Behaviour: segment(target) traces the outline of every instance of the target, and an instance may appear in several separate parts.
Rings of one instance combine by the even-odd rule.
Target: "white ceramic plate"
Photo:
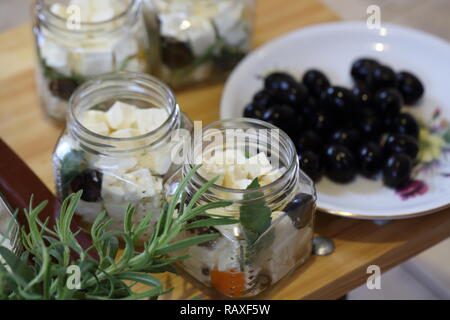
[[[403,27],[387,24],[380,30],[368,30],[365,24],[358,22],[342,22],[312,26],[295,31],[276,39],[256,50],[242,61],[228,79],[221,101],[221,118],[241,117],[244,106],[248,103],[255,92],[262,88],[262,82],[259,76],[274,70],[288,71],[299,78],[308,69],[313,67],[323,70],[334,84],[351,86],[352,82],[349,73],[351,63],[357,58],[365,56],[373,57],[397,70],[410,70],[420,77],[426,88],[425,96],[419,105],[408,110],[429,126],[436,110],[440,107],[441,115],[434,121],[434,125],[443,126],[437,134],[441,137],[450,127],[445,128],[445,119],[450,119],[450,45],[445,41],[426,33]],[[413,217],[434,212],[450,206],[450,153],[445,153],[444,149],[450,149],[450,144],[438,148],[441,154],[434,166],[424,165],[416,178],[420,181],[402,193],[404,197],[411,190],[421,190],[406,199],[394,190],[384,187],[380,179],[376,181],[360,178],[348,185],[337,184],[323,178],[317,185],[318,199],[318,207],[327,212],[350,217],[368,219],[393,219]]]

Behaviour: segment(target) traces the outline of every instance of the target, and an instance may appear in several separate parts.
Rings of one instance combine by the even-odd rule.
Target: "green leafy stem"
[[[0,264],[0,299],[130,299],[153,299],[171,290],[164,289],[160,280],[149,273],[176,272],[172,263],[189,258],[187,254],[177,255],[179,251],[216,238],[219,234],[210,234],[191,237],[180,240],[175,240],[184,230],[201,226],[213,226],[219,224],[235,224],[236,220],[224,217],[217,219],[213,217],[190,223],[190,219],[200,216],[208,216],[207,210],[229,206],[231,202],[221,201],[195,207],[195,203],[210,186],[214,184],[217,178],[208,182],[193,196],[191,201],[177,211],[177,203],[186,198],[185,187],[198,168],[197,166],[183,179],[172,198],[165,206],[156,224],[151,224],[152,215],[150,211],[139,223],[133,223],[135,210],[131,205],[126,209],[123,231],[109,230],[112,220],[107,218],[104,211],[98,215],[90,230],[92,245],[88,248],[83,248],[76,238],[77,232],[71,231],[71,225],[81,193],[72,194],[63,201],[54,229],[48,227],[48,219],[42,222],[38,217],[46,205],[46,201],[34,207],[31,199],[29,208],[23,210],[30,229],[21,228],[21,238],[25,250],[20,256],[4,247],[0,247],[0,255],[5,262]],[[79,266],[81,273],[81,289],[70,289],[67,285],[68,277],[67,270],[71,265]],[[140,236],[149,229],[154,233],[144,245],[142,251],[137,251],[135,245]],[[136,284],[143,284],[147,289],[139,294],[133,289]],[[119,254],[119,239],[124,243],[123,252]],[[92,250],[99,258],[93,259]],[[73,258],[72,253],[76,253],[77,258]]]

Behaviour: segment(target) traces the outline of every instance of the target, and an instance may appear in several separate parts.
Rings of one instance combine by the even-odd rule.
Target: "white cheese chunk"
[[[96,110],[88,110],[84,112],[82,121],[83,125],[90,124],[97,124],[102,123],[106,124],[107,122],[105,112]]]
[[[135,106],[118,101],[106,112],[106,117],[110,128],[115,129],[126,129],[131,127],[136,121],[136,113],[137,111]]]
[[[162,150],[158,150],[154,152],[148,152],[138,157],[139,164],[145,168],[149,168],[153,174],[159,175],[163,175],[167,173],[170,168],[172,164],[171,154],[171,150],[169,148],[165,148]]]
[[[106,204],[106,202],[110,202],[119,203],[124,201],[124,190],[121,186],[111,185],[107,185],[102,183],[102,197],[105,201]]]
[[[262,186],[267,185],[275,181],[281,177],[284,173],[287,170],[284,168],[280,168],[282,169],[276,169],[271,171],[264,175],[259,177],[259,181]]]
[[[260,175],[264,175],[272,171],[272,166],[270,162],[265,153],[261,152],[254,156],[248,159],[247,168],[249,174],[249,178],[253,179],[260,176]]]
[[[190,26],[186,30],[187,35],[191,48],[195,56],[201,56],[205,54],[206,50],[212,46],[216,42],[216,37],[215,32],[213,26],[209,20],[202,17],[190,17]]]
[[[147,109],[138,109],[136,112],[137,127],[141,134],[144,134],[152,131],[158,128],[168,119],[168,115],[165,109],[158,108],[151,108]]]
[[[185,12],[178,12],[174,11],[174,12],[165,13],[161,13],[157,16],[160,22],[160,33],[163,37],[174,38],[181,42],[188,42],[188,37],[186,32],[184,32],[182,27],[184,22],[185,27],[190,25],[188,17]]]
[[[61,46],[50,40],[43,37],[40,41],[40,53],[45,62],[48,66],[56,69],[64,74],[68,74],[68,55],[69,55],[67,50]]]
[[[214,21],[220,35],[225,38],[229,37],[237,24],[241,23],[245,7],[244,8],[244,4],[237,2],[231,2],[225,1],[227,2],[218,2],[218,12],[214,18]]]
[[[149,170],[145,168],[123,175],[126,181],[126,197],[137,197],[141,198],[154,196],[157,192],[155,187],[155,183],[154,178],[151,174]]]
[[[109,127],[104,123],[86,123],[85,126],[87,129],[100,135],[104,136],[108,136],[110,131],[109,132]]]
[[[114,62],[113,55],[109,46],[99,48],[91,49],[85,47],[80,49],[76,52],[72,52],[70,56],[70,65],[73,70],[76,74],[80,74],[84,76],[94,76],[105,73],[114,72]]]

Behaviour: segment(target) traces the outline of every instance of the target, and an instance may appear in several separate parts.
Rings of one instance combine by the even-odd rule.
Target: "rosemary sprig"
[[[205,215],[205,211],[212,208],[225,207],[232,203],[224,201],[195,208],[192,200],[187,206],[181,206],[180,211],[176,211],[176,204],[186,198],[184,190],[189,180],[198,168],[196,166],[180,184],[172,198],[163,210],[156,225],[151,224],[152,212],[148,213],[144,219],[137,223],[132,223],[135,210],[132,206],[128,207],[125,215],[123,231],[114,231],[107,229],[111,223],[104,212],[100,213],[91,228],[92,247],[83,249],[76,239],[76,235],[70,228],[74,213],[81,196],[81,191],[66,198],[62,204],[59,217],[54,228],[50,229],[46,221],[39,221],[38,215],[46,206],[45,201],[34,208],[31,199],[29,208],[24,211],[29,227],[29,232],[23,227],[21,231],[22,240],[25,250],[20,256],[0,245],[0,255],[5,262],[0,264],[0,299],[149,299],[157,297],[171,290],[165,289],[160,281],[149,273],[174,272],[173,263],[188,258],[188,255],[172,256],[178,252],[187,248],[216,238],[219,234],[210,234],[191,237],[176,241],[181,232],[190,228],[235,223],[234,219],[224,217],[217,219],[212,217],[201,221],[201,225],[197,222],[187,222],[198,215]],[[74,265],[80,272],[80,289],[74,289],[67,285],[71,278],[68,271]],[[150,228],[153,232],[151,238],[145,243],[141,252],[136,251],[135,244],[140,236]],[[215,181],[214,178],[193,196],[193,200],[198,199]],[[145,285],[149,289],[141,293],[134,292],[133,287],[139,283]],[[119,257],[119,238],[123,241],[125,247]],[[98,259],[92,258],[92,251],[97,253]],[[73,258],[73,252],[77,253],[77,258]],[[171,257],[166,256],[171,252]]]

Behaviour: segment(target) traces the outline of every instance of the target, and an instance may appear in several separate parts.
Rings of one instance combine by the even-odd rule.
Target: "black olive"
[[[288,133],[290,137],[293,141],[297,141],[299,136],[309,128],[308,123],[305,118],[304,115],[300,114],[298,114],[297,116],[296,114],[295,124],[295,128],[289,133],[291,134]]]
[[[336,116],[341,119],[346,118],[351,115],[354,110],[355,106],[355,101],[351,91],[345,88],[337,86],[332,86],[334,87],[330,87],[323,92],[321,96],[321,102],[324,107],[332,112]]]
[[[321,153],[323,146],[323,141],[321,137],[313,131],[309,130],[300,135],[296,142],[298,142],[296,144],[297,152],[299,153],[307,151],[313,151],[319,154]]]
[[[393,188],[398,188],[402,187],[407,184],[410,180],[412,171],[412,159],[408,155],[401,153],[397,153],[388,158],[385,164],[383,171],[383,181],[386,186]]]
[[[421,81],[413,74],[409,72],[403,71],[397,74],[397,87],[400,92],[401,93],[406,104],[410,105],[415,103],[423,96],[424,92],[424,87]]]
[[[304,152],[300,152],[298,156],[299,160],[300,168],[315,182],[317,182],[322,176],[323,172],[323,168],[322,166],[320,157],[318,155],[311,151],[302,151]]]
[[[186,66],[190,64],[194,60],[194,56],[190,48],[187,43],[179,41],[173,38],[165,37],[161,37],[161,57],[162,61],[165,65],[171,69],[178,69]]]
[[[417,139],[411,136],[404,134],[393,134],[388,136],[385,142],[384,148],[385,152],[388,156],[399,153],[403,153],[409,156],[413,160],[415,160],[418,154],[419,150],[419,145]]]
[[[263,120],[278,127],[283,130],[290,135],[295,134],[296,130],[296,124],[297,116],[293,108],[288,105],[281,104],[279,105],[275,105],[271,107],[263,114],[262,119]]]
[[[253,97],[252,104],[256,107],[260,109],[266,110],[273,102],[273,98],[272,97],[268,92],[264,90],[259,90]]]
[[[395,88],[397,84],[397,78],[395,72],[391,68],[387,66],[379,65],[372,69],[367,78],[367,82],[370,87],[373,91],[377,91],[382,89],[391,88]]]
[[[358,148],[361,141],[359,132],[355,129],[340,129],[336,131],[331,135],[330,142],[332,144],[337,144],[342,145],[346,147],[351,151],[357,151]]]
[[[336,182],[341,183],[346,183],[350,182],[355,178],[356,172],[356,163],[355,158],[352,152],[345,147],[340,145],[331,145],[326,148],[324,158],[325,172],[328,178]]]
[[[376,60],[369,58],[360,58],[353,63],[351,69],[351,75],[356,82],[366,82],[369,74],[374,68],[379,66],[379,64]]]
[[[380,116],[384,118],[391,118],[392,120],[397,117],[400,111],[403,101],[401,96],[397,89],[389,88],[391,89],[383,89],[377,92],[374,98],[373,106]]]
[[[358,108],[370,108],[372,105],[373,99],[373,95],[371,91],[361,84],[360,86],[355,86],[352,90],[352,95],[353,93],[355,103]]]
[[[262,119],[265,110],[255,106],[254,104],[248,104],[244,109],[243,116],[249,118]]]
[[[301,107],[302,103],[306,103],[307,95],[306,89],[302,85],[298,85],[298,86],[290,88],[286,90],[279,91],[279,92],[273,95],[273,99],[280,103],[287,104],[291,106],[296,109]]]
[[[323,140],[328,140],[328,137],[335,127],[336,124],[334,120],[333,115],[325,110],[319,110],[313,115],[312,115],[310,119],[311,123],[311,129],[321,136]]]
[[[77,192],[81,190],[83,191],[81,198],[83,201],[90,202],[95,202],[101,199],[102,177],[102,173],[96,170],[90,169],[85,169],[80,173],[72,180],[70,184],[72,192]]]
[[[363,176],[371,178],[377,174],[381,170],[383,163],[383,158],[381,149],[379,145],[375,143],[371,142],[367,142],[360,147],[358,154],[359,170]]]
[[[320,71],[315,69],[312,69],[307,71],[304,75],[302,79],[302,81],[305,86],[310,94],[316,97],[320,97],[321,94],[330,86],[330,82],[324,73]]]
[[[363,138],[368,140],[377,141],[380,137],[383,132],[383,124],[380,118],[376,113],[369,109],[366,109],[362,111],[360,119],[356,122],[356,126],[361,134]]]
[[[418,124],[415,118],[411,115],[407,113],[401,113],[394,120],[391,128],[392,132],[406,134],[412,136],[417,139],[418,139],[419,135],[419,131],[420,129]]]
[[[283,91],[288,91],[299,86],[297,82],[291,75],[283,72],[275,72],[268,75],[264,80],[264,87],[270,94],[275,95],[282,94]]]
[[[301,109],[300,111],[307,116],[310,117],[317,113],[321,108],[319,103],[317,99],[312,96],[309,95],[306,99],[305,103],[301,105]]]
[[[74,80],[61,78],[62,79],[55,79],[49,82],[49,89],[53,95],[63,100],[69,100],[74,91],[78,88],[79,84],[79,83]]]
[[[302,193],[297,194],[285,208],[284,210],[291,219],[293,224],[295,228],[300,229],[306,226],[311,222],[315,208],[314,198],[311,195]]]

